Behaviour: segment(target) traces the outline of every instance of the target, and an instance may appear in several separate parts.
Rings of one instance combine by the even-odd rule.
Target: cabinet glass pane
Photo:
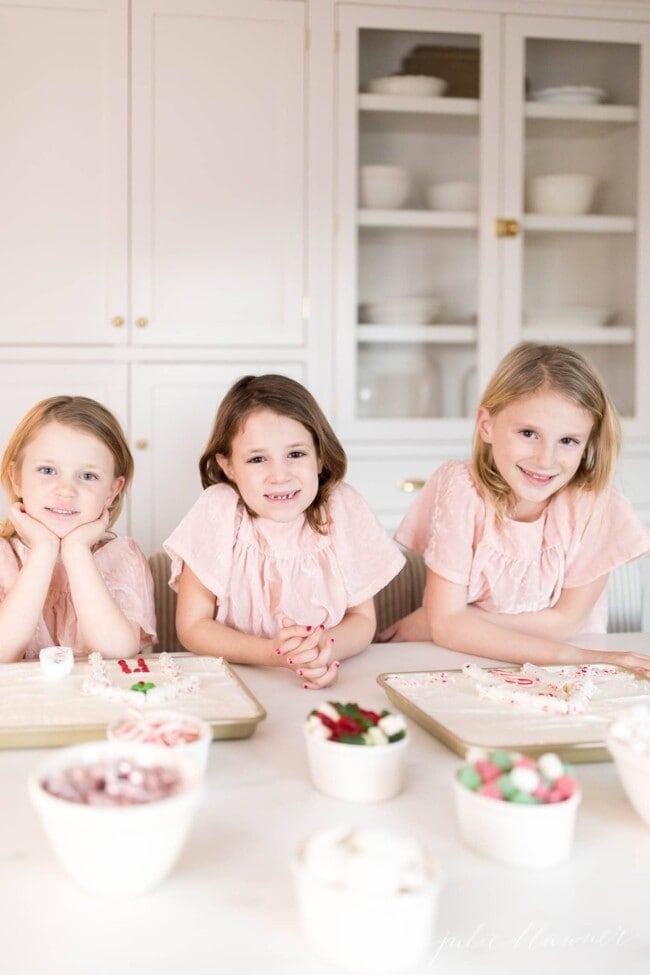
[[[356,416],[360,419],[419,419],[469,416],[475,407],[478,268],[479,98],[480,45],[478,35],[371,29],[359,31],[358,72],[358,199],[356,241]]]
[[[637,314],[637,196],[639,145],[638,111],[640,75],[640,49],[634,44],[531,38],[525,44],[524,230],[522,314],[524,337],[572,345],[589,357],[601,371],[623,416],[634,416],[638,411],[635,369]]]

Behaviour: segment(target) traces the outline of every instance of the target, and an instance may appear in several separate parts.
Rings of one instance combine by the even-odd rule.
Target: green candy
[[[458,779],[461,784],[472,791],[478,790],[482,783],[482,779],[479,773],[471,766],[465,766],[458,773]]]
[[[521,790],[515,789],[510,798],[513,803],[526,804],[539,804],[540,800],[531,794]]]
[[[509,772],[512,768],[512,762],[509,753],[504,750],[495,750],[489,754],[489,759],[504,772]]]
[[[513,785],[509,774],[503,774],[496,780],[496,784],[505,800],[511,800],[517,791]]]

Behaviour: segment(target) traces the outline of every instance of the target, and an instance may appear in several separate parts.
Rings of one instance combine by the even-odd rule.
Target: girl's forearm
[[[597,662],[600,658],[598,652],[575,647],[564,643],[508,628],[492,621],[491,615],[467,606],[465,610],[442,617],[429,610],[429,618],[432,636],[435,643],[446,648],[474,655],[520,664],[528,662],[544,665]]]
[[[332,651],[332,659],[342,660],[357,654],[367,647],[372,641],[376,627],[376,623],[373,608],[372,612],[350,609],[339,623],[327,631],[327,636],[334,639]]]
[[[575,637],[581,630],[583,619],[569,615],[553,607],[534,612],[510,614],[490,613],[473,606],[468,606],[468,611],[487,621],[506,629],[530,636],[538,637],[556,642],[561,642]]]
[[[286,662],[282,656],[276,655],[272,640],[247,634],[211,619],[200,619],[184,625],[177,617],[177,631],[180,642],[188,650],[200,655],[221,656],[230,663],[264,665],[270,666],[277,665],[285,666]]]
[[[135,656],[140,648],[140,627],[125,616],[109,591],[90,551],[81,548],[64,561],[70,587],[70,593],[84,647],[100,653],[107,658],[117,658]]]
[[[0,605],[0,662],[10,662],[23,659],[27,645],[35,632],[42,614],[44,604],[48,593],[57,553],[40,552],[36,550],[30,553],[16,581]]]

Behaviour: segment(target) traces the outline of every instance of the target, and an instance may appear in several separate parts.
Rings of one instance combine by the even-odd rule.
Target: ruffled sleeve
[[[614,490],[595,505],[585,492],[572,499],[576,509],[574,537],[568,552],[564,583],[565,588],[575,588],[590,583],[621,565],[647,554],[650,550],[650,532],[637,516],[630,502],[618,492]]]
[[[349,606],[355,606],[371,598],[399,572],[405,563],[404,557],[361,495],[348,484],[341,484],[333,491],[329,505],[329,530],[339,569],[343,577]]]
[[[469,583],[475,549],[485,521],[485,506],[478,493],[469,465],[460,461],[448,461],[442,465],[427,482],[405,515],[395,535],[401,544],[422,554],[428,568],[449,581],[466,587]]]
[[[227,592],[231,572],[232,556],[236,533],[239,496],[228,484],[217,484],[207,488],[175,530],[162,545],[171,559],[172,565],[169,586],[178,592],[178,580],[185,562],[204,586],[219,599]]]
[[[148,561],[142,551],[132,539],[125,537],[118,537],[112,539],[95,551],[94,558],[109,591],[125,617],[140,626],[141,632],[145,635],[141,643],[142,648],[149,646],[156,642],[156,624],[153,580]]]

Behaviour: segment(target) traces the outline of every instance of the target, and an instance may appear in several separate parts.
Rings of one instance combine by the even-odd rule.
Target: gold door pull
[[[408,478],[404,479],[401,479],[397,484],[399,490],[405,493],[413,493],[421,489],[425,484],[425,480],[417,478]]]
[[[520,231],[520,226],[518,221],[514,219],[498,218],[495,221],[495,233],[497,237],[514,237],[518,235]]]
[[[147,449],[149,445],[147,439],[142,438],[135,441],[135,447],[140,450]]]
[[[148,319],[145,317],[140,317],[138,318],[137,318],[135,323],[137,327],[142,328],[146,327],[148,324]]]
[[[120,327],[124,325],[125,321],[124,317],[119,315],[112,318],[112,325],[115,327]]]

